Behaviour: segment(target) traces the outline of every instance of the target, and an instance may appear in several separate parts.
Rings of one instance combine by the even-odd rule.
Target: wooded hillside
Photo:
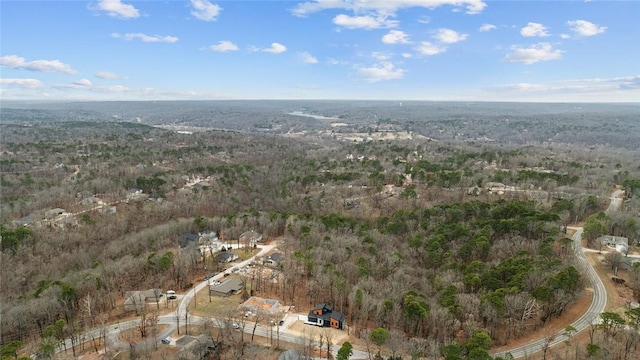
[[[179,247],[185,234],[212,229],[230,240],[252,228],[270,239],[286,239],[286,254],[277,288],[283,301],[304,293],[310,304],[326,302],[347,315],[348,324],[357,332],[380,327],[435,341],[440,346],[463,341],[484,330],[498,346],[540,327],[568,308],[583,292],[585,281],[575,262],[565,228],[605,209],[614,185],[626,185],[633,196],[624,203],[624,211],[603,222],[603,231],[628,237],[637,245],[640,213],[636,183],[640,177],[640,155],[635,151],[605,145],[595,148],[545,143],[539,146],[449,139],[440,141],[422,138],[354,142],[323,133],[297,136],[217,130],[180,132],[132,122],[48,121],[16,110],[8,113],[13,124],[1,123],[0,140],[2,268],[1,341],[36,341],[45,335],[47,327],[62,318],[67,335],[123,316],[122,302],[126,291],[153,288],[187,290],[212,264],[195,246]],[[640,297],[640,277],[632,286]],[[432,136],[440,124],[424,131]],[[623,135],[639,138],[637,131]]]

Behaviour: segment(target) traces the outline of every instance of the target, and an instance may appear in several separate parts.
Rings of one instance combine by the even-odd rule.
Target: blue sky
[[[475,101],[525,101],[640,102],[640,1],[352,0],[268,1],[212,1],[208,0],[130,1],[126,0],[70,1],[1,1],[0,6],[0,94],[2,99],[51,100],[356,99],[454,100]]]

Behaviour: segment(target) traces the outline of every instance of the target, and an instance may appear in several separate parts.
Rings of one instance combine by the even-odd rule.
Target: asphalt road
[[[177,324],[176,315],[180,314],[180,324],[184,326],[185,314],[194,294],[201,290],[209,284],[209,281],[203,281],[195,286],[195,291],[192,289],[182,296],[176,310],[170,314],[164,315],[158,317],[158,323],[164,325],[169,325],[165,330],[153,336],[147,337],[144,341],[138,342],[135,346],[136,351],[143,351],[147,348],[155,345],[155,343],[168,336],[177,330]],[[130,349],[131,345],[118,339],[121,331],[137,327],[141,319],[137,318],[132,320],[107,325],[88,331],[81,335],[80,342],[89,341],[93,338],[98,339],[104,334],[106,338],[107,348],[114,349],[126,350]],[[274,245],[265,245],[260,247],[260,252],[249,259],[234,265],[234,267],[240,268],[253,261],[256,256],[262,256],[274,248]],[[205,319],[195,316],[189,315],[189,323],[203,323]],[[58,351],[72,348],[72,343],[70,339],[67,339],[64,345],[59,346]],[[222,272],[210,280],[221,280],[224,276]]]
[[[586,258],[582,244],[583,227],[569,227],[576,230],[572,238],[574,242],[574,249],[578,263],[583,270],[592,285],[593,293],[593,297],[591,305],[581,317],[571,324],[578,332],[585,330],[593,323],[598,322],[599,316],[605,309],[607,301],[607,295],[605,286],[593,267],[589,263]],[[515,358],[521,358],[543,350],[545,346],[553,346],[565,341],[569,338],[564,334],[564,329],[549,337],[545,337],[528,344],[497,353],[491,355],[496,356],[503,356],[509,353]],[[605,213],[611,213],[616,211],[621,203],[620,194],[624,191],[618,190],[612,194],[610,204]]]
[[[135,345],[135,351],[140,353],[153,346],[163,338],[167,337],[176,331],[177,327],[176,315],[180,314],[180,324],[185,325],[184,316],[194,295],[208,285],[209,281],[203,281],[195,286],[195,291],[192,289],[182,296],[175,312],[165,315],[159,317],[159,324],[168,326],[165,330],[155,336],[151,336]],[[128,351],[131,345],[119,339],[119,333],[124,330],[136,327],[139,323],[139,318],[114,325],[110,325],[106,327],[107,339],[107,346],[111,349],[116,349]],[[279,329],[275,327],[272,330],[270,326],[257,325],[255,335],[267,338],[272,336],[275,342],[279,337],[279,341],[294,344],[303,344],[306,337],[297,335],[286,333],[286,329],[287,323],[285,326]],[[261,251],[253,257],[235,265],[236,268],[240,268],[253,261],[256,256],[261,256],[272,250],[276,246],[272,245],[266,245],[261,247]],[[189,324],[201,324],[213,320],[214,325],[222,324],[222,321],[215,321],[218,319],[189,315]],[[353,348],[353,354],[350,359],[368,359],[369,355],[365,352]],[[248,340],[253,330],[253,323],[247,322],[246,326],[242,329],[245,333],[245,340]],[[87,340],[92,336],[96,338],[100,336],[100,328],[84,334]],[[331,352],[335,357],[342,344],[336,344],[331,346]],[[219,279],[223,278],[223,272],[211,279]],[[68,348],[70,348],[70,341],[67,342]],[[166,346],[161,343],[156,346]],[[228,331],[241,331],[239,330],[230,330]]]
[[[195,293],[192,289],[182,296],[175,311],[169,314],[163,315],[158,318],[158,323],[162,325],[168,325],[166,329],[154,336],[150,335],[144,340],[132,345],[119,339],[120,332],[137,327],[140,322],[139,318],[115,324],[110,324],[103,327],[94,329],[83,334],[83,341],[89,341],[93,338],[99,339],[105,333],[107,348],[111,350],[117,349],[123,351],[130,351],[132,346],[137,353],[142,353],[155,346],[167,346],[160,343],[161,339],[169,336],[177,330],[177,322],[176,315],[180,314],[180,324],[184,327],[186,313],[194,295],[208,285],[210,281],[203,281],[195,286]],[[280,329],[259,325],[255,329],[255,335],[267,338],[273,336],[274,341],[278,341],[294,344],[304,344],[306,339],[302,336],[286,333],[286,325]],[[211,320],[215,326],[222,326],[223,322],[216,319],[189,315],[188,320],[190,325],[202,324]],[[261,256],[273,249],[275,245],[266,245],[261,247],[261,251],[253,257],[235,265],[236,268],[240,268],[253,261],[256,256]],[[368,353],[353,348],[351,359],[369,359]],[[248,322],[243,330],[245,334],[245,341],[249,339],[253,331],[253,323]],[[342,344],[331,345],[331,352],[335,357]],[[225,276],[221,273],[215,276],[212,280],[220,280]],[[68,338],[65,343],[67,348],[71,350],[71,342]],[[229,329],[238,333],[241,329],[235,330]],[[65,350],[61,345],[59,351]]]
[[[589,308],[581,317],[571,324],[578,332],[585,330],[593,323],[598,321],[600,313],[604,311],[607,300],[606,290],[602,281],[597,274],[595,270],[586,259],[581,243],[583,228],[575,226],[576,231],[573,236],[574,248],[578,263],[591,282],[593,290],[593,299]],[[164,331],[135,345],[135,351],[143,351],[177,330],[176,313],[181,315],[180,323],[184,324],[184,316],[194,295],[208,285],[208,281],[203,281],[183,296],[175,312],[171,314],[159,316],[159,324],[169,325]],[[98,338],[106,332],[107,346],[111,349],[117,348],[123,350],[129,349],[130,345],[119,340],[119,332],[135,327],[139,324],[139,318],[121,323],[113,324],[87,332],[83,336],[83,341],[88,341],[92,338]],[[522,358],[542,350],[546,346],[553,346],[567,340],[567,336],[563,334],[563,330],[551,336],[543,338],[528,344],[497,353],[493,353],[492,356],[503,356],[509,353],[515,358]],[[286,333],[282,331],[279,335],[280,341],[291,343],[304,343],[304,337]],[[619,190],[612,194],[610,204],[606,212],[610,213],[617,210],[621,202],[619,195],[623,192]],[[271,337],[271,327],[259,325],[256,329],[255,334],[264,337]],[[189,315],[189,324],[201,324],[210,319]],[[368,359],[368,353],[354,349],[353,359]],[[256,256],[262,255],[273,249],[273,245],[262,246],[261,251]],[[255,256],[234,266],[239,268],[254,260]],[[249,323],[244,329],[245,333],[250,335],[254,327]],[[340,345],[332,345],[332,353],[336,355]],[[66,344],[67,349],[71,349],[71,341],[67,339]],[[212,279],[219,279],[223,277],[222,272]],[[274,340],[276,335],[273,331]]]

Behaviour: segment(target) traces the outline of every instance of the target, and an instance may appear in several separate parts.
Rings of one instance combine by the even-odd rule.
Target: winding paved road
[[[574,242],[574,250],[579,264],[589,279],[592,285],[593,297],[591,305],[583,315],[570,325],[580,332],[586,329],[599,319],[599,314],[605,310],[607,295],[604,285],[595,270],[586,259],[581,242],[582,238],[583,228],[579,227],[570,227],[576,231],[572,238]],[[151,346],[160,339],[168,336],[177,329],[176,314],[182,314],[180,322],[184,323],[184,315],[194,295],[208,285],[208,281],[203,281],[183,296],[175,312],[159,317],[159,324],[170,325],[155,337],[151,337],[135,345],[136,351],[142,351]],[[135,319],[121,323],[108,325],[101,329],[95,329],[84,334],[84,341],[101,337],[101,333],[106,333],[107,343],[108,348],[125,350],[129,349],[130,345],[119,340],[119,333],[124,330],[136,327],[140,320]],[[567,340],[567,336],[563,334],[564,329],[550,337],[546,337],[522,346],[492,354],[492,356],[505,356],[508,352],[515,358],[521,358],[540,351],[546,346],[553,346]],[[615,212],[621,203],[620,195],[624,191],[618,190],[611,195],[611,201],[606,213]],[[279,336],[280,341],[292,343],[303,343],[304,337],[280,332]],[[272,330],[268,327],[259,325],[254,334],[265,337],[269,337]],[[211,319],[190,315],[189,324],[200,324]],[[353,359],[368,359],[368,353],[354,349]],[[256,256],[265,254],[272,249],[274,245],[261,246],[261,250]],[[234,266],[239,268],[247,264],[255,258],[255,256]],[[336,344],[332,346],[332,352],[335,356],[340,346]],[[248,326],[243,330],[250,335],[254,326]],[[71,348],[71,343],[69,339],[65,342],[67,350]],[[222,273],[217,275],[214,279],[223,277]]]
[[[576,231],[572,237],[574,244],[574,249],[578,262],[592,285],[593,297],[591,305],[581,317],[571,324],[578,332],[585,330],[592,324],[599,320],[599,314],[605,310],[607,299],[607,295],[605,286],[595,270],[590,264],[585,256],[582,241],[583,227],[569,227]],[[522,346],[492,354],[494,356],[505,356],[508,352],[515,358],[521,358],[543,350],[545,346],[553,346],[569,339],[564,333],[564,329],[550,337],[546,337]],[[620,195],[624,191],[618,190],[612,194],[609,206],[605,212],[611,213],[617,210],[621,202]]]

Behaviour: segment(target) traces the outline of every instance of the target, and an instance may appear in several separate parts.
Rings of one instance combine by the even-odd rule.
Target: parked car
[[[161,340],[162,344],[170,344],[171,342],[170,338],[164,338]]]
[[[175,291],[171,290],[167,290],[166,295],[167,295],[167,299],[172,300],[177,298]]]

